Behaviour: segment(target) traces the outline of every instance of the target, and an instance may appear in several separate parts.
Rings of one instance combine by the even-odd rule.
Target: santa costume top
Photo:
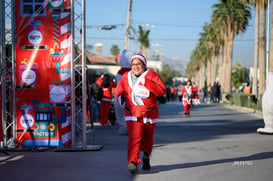
[[[181,91],[183,96],[183,104],[184,106],[188,104],[191,104],[192,102],[192,95],[194,94],[194,90],[192,86],[184,86]]]
[[[165,94],[166,89],[163,83],[158,75],[154,71],[147,69],[139,76],[135,82],[134,80],[134,76],[132,71],[126,72],[122,77],[118,85],[118,88],[116,94],[118,100],[122,105],[121,95],[124,95],[125,103],[126,107],[125,108],[125,121],[137,121],[139,117],[143,118],[143,122],[155,123],[158,117],[158,113],[157,96],[161,96]],[[146,59],[141,56],[137,54],[138,55],[134,55],[147,65]]]

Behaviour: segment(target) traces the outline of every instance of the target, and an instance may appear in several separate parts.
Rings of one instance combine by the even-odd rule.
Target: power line
[[[150,41],[199,41],[199,39],[185,38],[150,38]],[[123,40],[123,38],[119,37],[86,37],[86,39],[93,39],[108,40]],[[253,39],[242,39],[240,40],[236,39],[233,41],[246,42],[250,42],[255,40]]]
[[[110,25],[87,25],[86,28],[88,29],[93,28],[97,28],[101,30],[110,30],[115,29],[120,26],[125,26],[125,24],[114,24]]]
[[[160,24],[154,23],[148,23],[156,27],[166,27],[175,28],[173,27],[182,28],[195,28],[202,29],[203,25],[192,24],[188,24],[170,23],[158,23]],[[87,29],[98,28],[100,30],[110,30],[127,26],[124,24],[113,24],[111,25],[87,25],[86,27]],[[254,30],[254,26],[252,25],[248,25],[248,30]],[[141,26],[143,26],[143,23],[134,23],[136,27]]]

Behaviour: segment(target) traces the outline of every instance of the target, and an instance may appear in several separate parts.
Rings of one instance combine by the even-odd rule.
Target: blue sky
[[[150,54],[157,49],[166,57],[180,59],[185,61],[189,61],[192,52],[195,48],[205,23],[209,23],[213,10],[211,6],[219,1],[217,0],[137,0],[133,0],[131,18],[132,26],[137,32],[139,24],[140,25],[150,24],[150,45],[149,54]],[[99,42],[103,44],[103,55],[110,55],[110,47],[115,44],[122,50],[124,45],[125,28],[127,13],[128,0],[86,0],[87,18],[87,44],[94,45]],[[252,18],[249,23],[250,25],[245,33],[237,35],[235,39],[233,57],[233,62],[243,62],[245,66],[253,66],[254,36],[254,14],[252,14]],[[99,30],[100,25],[118,25],[117,28],[110,31],[103,30]],[[130,39],[129,49],[139,50],[139,46],[137,40],[131,40]],[[91,51],[95,53],[95,48]],[[137,39],[137,33],[134,37]]]

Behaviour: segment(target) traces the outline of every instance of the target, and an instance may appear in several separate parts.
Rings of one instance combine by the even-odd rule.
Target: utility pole
[[[128,49],[129,45],[129,30],[131,26],[131,16],[132,4],[132,0],[128,0],[128,7],[127,18],[126,27],[125,38],[125,42],[124,49]]]

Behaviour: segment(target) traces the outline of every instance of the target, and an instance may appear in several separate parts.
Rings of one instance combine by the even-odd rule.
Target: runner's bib
[[[138,86],[135,92],[135,96],[138,98],[144,98],[145,99],[149,97],[150,93],[150,91],[146,88],[143,86]]]

